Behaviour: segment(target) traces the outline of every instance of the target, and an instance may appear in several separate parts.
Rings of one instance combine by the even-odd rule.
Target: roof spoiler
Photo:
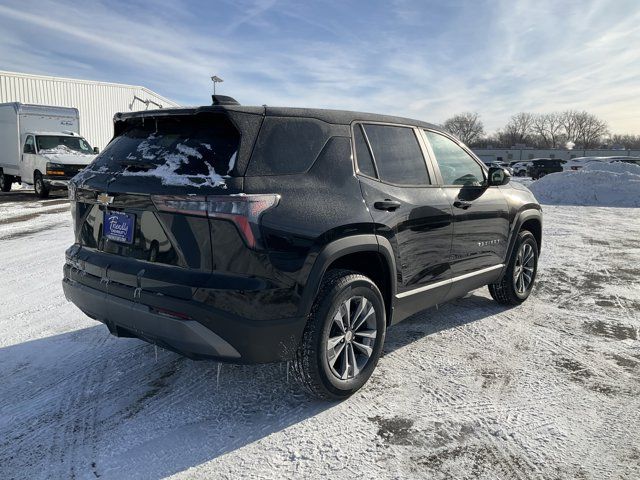
[[[223,95],[214,95],[216,94],[212,95],[212,105],[240,105],[240,103],[232,97]]]

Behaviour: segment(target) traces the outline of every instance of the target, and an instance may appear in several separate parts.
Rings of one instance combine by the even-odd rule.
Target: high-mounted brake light
[[[256,233],[259,227],[260,216],[269,209],[277,205],[281,195],[273,194],[236,194],[238,195],[214,196],[152,196],[153,202],[157,209],[161,211],[186,214],[228,220],[234,223],[249,247],[254,248],[256,244]]]

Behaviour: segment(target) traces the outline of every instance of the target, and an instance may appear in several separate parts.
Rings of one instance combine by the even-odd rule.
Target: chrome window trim
[[[495,270],[504,268],[505,264],[499,264],[488,267],[482,269],[474,272],[472,272],[448,279],[440,281],[421,287],[405,292],[400,293],[395,295],[396,298],[399,299],[436,288],[462,280],[478,275],[491,272]]]

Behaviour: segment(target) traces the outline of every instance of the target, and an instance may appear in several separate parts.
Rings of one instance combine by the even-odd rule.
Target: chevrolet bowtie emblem
[[[105,193],[100,193],[97,197],[96,199],[99,204],[107,206],[108,205],[112,203],[114,199],[114,197],[109,195]]]

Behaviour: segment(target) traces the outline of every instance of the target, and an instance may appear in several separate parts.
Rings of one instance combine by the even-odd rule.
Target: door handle
[[[378,201],[374,203],[374,207],[379,210],[382,210],[393,211],[400,207],[401,203],[400,202],[388,199],[386,199],[382,201]]]
[[[453,206],[457,208],[464,209],[466,209],[472,206],[472,202],[457,200],[453,202]]]

